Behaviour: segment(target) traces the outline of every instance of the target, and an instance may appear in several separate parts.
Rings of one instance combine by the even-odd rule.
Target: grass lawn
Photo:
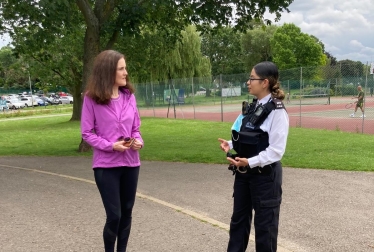
[[[223,164],[227,163],[224,153],[219,149],[218,137],[229,139],[231,123],[190,120],[183,120],[156,118],[142,118],[142,125],[141,130],[145,145],[141,152],[141,160],[152,160],[176,162],[207,163],[218,163]],[[371,148],[374,139],[374,135],[367,135],[314,129],[290,128],[286,152],[282,160],[283,165],[289,167],[347,170],[366,171],[374,171],[374,159]],[[70,116],[39,118],[31,117],[21,120],[0,120],[1,143],[0,156],[24,155],[45,156],[91,156],[91,153],[78,153],[77,149],[81,139],[79,122],[69,122]]]

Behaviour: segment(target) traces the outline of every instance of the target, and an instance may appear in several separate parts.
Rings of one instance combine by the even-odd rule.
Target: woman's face
[[[268,94],[267,90],[268,84],[268,80],[262,78],[257,75],[254,69],[252,69],[249,80],[247,81],[247,85],[249,93],[255,96],[260,99]]]
[[[118,62],[117,64],[116,77],[114,86],[120,87],[122,86],[126,86],[126,78],[128,74],[126,68],[126,63],[124,58],[121,58]]]

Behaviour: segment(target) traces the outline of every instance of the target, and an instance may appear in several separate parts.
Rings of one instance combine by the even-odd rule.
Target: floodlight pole
[[[30,71],[28,69],[29,79],[29,85],[31,96],[32,106],[34,106],[32,92],[31,79],[30,75]]]

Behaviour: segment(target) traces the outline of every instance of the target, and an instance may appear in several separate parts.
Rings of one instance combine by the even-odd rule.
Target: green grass
[[[0,119],[8,118],[21,117],[36,115],[56,114],[63,113],[71,113],[73,108],[72,105],[68,104],[63,104],[65,105],[50,105],[45,107],[43,106],[38,106],[31,108],[31,107],[15,110],[14,111],[10,110],[5,112],[0,112]]]
[[[142,118],[142,125],[141,130],[145,145],[141,152],[141,160],[200,163],[215,163],[226,164],[225,154],[219,148],[218,137],[229,139],[231,123],[213,122],[193,120],[182,120],[155,118]],[[374,135],[367,135],[334,131],[298,128],[290,128],[287,149],[282,161],[283,165],[289,167],[366,171],[374,171],[374,157],[372,153],[372,143],[374,139]],[[9,120],[0,122],[1,141],[0,156],[32,155],[37,156],[90,156],[92,153],[78,153],[77,149],[81,139],[79,122],[69,121],[70,116],[60,116],[45,118],[32,118],[21,120]]]

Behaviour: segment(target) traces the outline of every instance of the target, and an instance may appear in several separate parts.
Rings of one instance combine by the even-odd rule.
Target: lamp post
[[[31,78],[29,69],[29,65],[27,64],[28,71],[29,77],[29,85],[31,98],[32,104],[33,107],[34,105],[32,93]]]

